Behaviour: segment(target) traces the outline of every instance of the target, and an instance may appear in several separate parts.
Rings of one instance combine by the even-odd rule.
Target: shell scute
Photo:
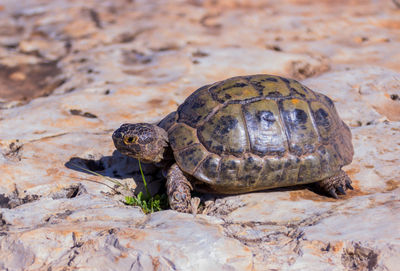
[[[191,145],[191,146],[180,151],[175,155],[176,161],[181,168],[186,172],[193,175],[194,172],[198,165],[207,157],[208,153],[202,145],[198,143],[198,144]]]
[[[249,81],[258,92],[260,96],[270,97],[274,98],[285,97],[289,96],[291,94],[289,89],[287,85],[282,83],[281,77],[275,76],[256,75],[256,76],[249,77]]]
[[[302,100],[294,99],[288,100],[283,100],[279,102],[280,110],[283,122],[286,128],[286,131],[289,143],[289,148],[290,152],[299,156],[308,153],[312,153],[318,143],[318,135],[313,124],[312,120],[310,117],[311,113],[307,102]]]
[[[243,106],[243,113],[246,123],[249,136],[250,145],[252,152],[260,156],[271,155],[282,155],[287,149],[287,139],[281,123],[279,109],[277,103],[273,100],[262,100],[256,102],[247,104]]]
[[[319,157],[313,154],[309,154],[302,157],[299,166],[299,173],[297,178],[297,182],[300,183],[308,183],[312,182],[317,179],[321,179],[322,177],[321,167]]]
[[[235,155],[239,155],[242,153],[247,151],[247,143],[246,132],[243,119],[241,117],[241,104],[230,104],[220,110],[208,120],[208,121],[198,128],[198,135],[200,140],[208,150],[214,153],[219,154],[227,153]]]
[[[264,177],[262,179],[260,176],[259,183],[260,186],[277,187],[280,185],[280,181],[282,177],[284,168],[283,166],[284,164],[285,158],[277,156],[270,156],[272,157],[268,157],[268,159],[264,159],[262,169],[259,175]]]
[[[259,182],[260,173],[263,166],[263,159],[260,157],[253,155],[249,154],[242,158],[241,167],[239,171],[238,181],[244,184],[245,186],[250,187],[256,187],[258,182]]]
[[[335,120],[335,116],[327,106],[323,103],[317,101],[315,102],[311,102],[310,105],[312,112],[313,117],[315,121],[316,127],[317,128],[322,141],[327,144],[334,134],[335,135],[338,128],[337,125],[337,121]]]
[[[179,116],[178,121],[183,122],[188,125],[194,128],[207,117],[210,112],[218,105],[218,102],[213,99],[211,95],[208,91],[208,86],[206,86],[201,88],[188,97],[186,100],[178,109]]]
[[[259,94],[245,78],[233,78],[224,82],[210,87],[209,91],[218,102],[223,103],[233,100],[240,100],[249,99],[258,96]]]
[[[321,172],[327,174],[337,171],[337,168],[339,168],[343,165],[343,161],[338,160],[338,154],[334,147],[329,144],[325,145],[322,145],[318,148],[316,152],[319,157],[319,160],[321,168]]]
[[[207,183],[215,183],[217,179],[218,181],[219,175],[219,164],[221,159],[219,155],[213,154],[211,154],[207,156],[207,157],[202,163],[196,170],[194,173],[194,177]]]
[[[219,171],[219,177],[217,181],[216,180],[216,185],[224,186],[231,185],[235,187],[245,186],[238,180],[238,179],[241,162],[242,160],[236,157],[232,156],[223,156],[221,159]]]
[[[199,142],[195,129],[183,123],[178,123],[172,127],[170,132],[169,135],[169,141],[173,149],[178,151],[189,146]]]

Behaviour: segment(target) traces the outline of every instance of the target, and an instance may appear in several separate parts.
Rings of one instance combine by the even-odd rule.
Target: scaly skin
[[[174,210],[185,213],[192,213],[191,199],[191,195],[190,191],[194,189],[191,184],[184,175],[180,168],[174,163],[170,168],[167,175],[167,184],[166,182],[167,191],[170,207]]]

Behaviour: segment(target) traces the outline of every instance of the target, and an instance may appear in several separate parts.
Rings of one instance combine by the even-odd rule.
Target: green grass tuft
[[[126,196],[124,203],[128,205],[137,206],[141,207],[142,211],[146,214],[168,209],[169,206],[167,196],[165,193],[160,195],[151,196],[150,192],[149,192],[147,184],[141,165],[140,161],[138,158],[139,167],[146,193],[144,196],[142,192],[139,192],[137,196]],[[98,173],[82,167],[76,164],[72,164],[80,169],[93,174],[97,176],[101,177],[117,185],[122,187],[128,191],[130,190],[127,186],[116,180]]]
[[[141,165],[140,159],[138,159],[139,168],[140,170],[145,189],[146,193],[145,197],[142,192],[138,192],[140,193],[135,197],[133,197],[129,196],[125,197],[125,204],[129,205],[138,206],[142,208],[143,212],[147,214],[163,210],[168,208],[168,202],[166,194],[151,196],[150,192],[149,192],[143,171]]]
[[[126,196],[125,199],[125,204],[135,206],[139,206],[145,214],[151,213],[163,210],[168,208],[167,198],[166,194],[162,194],[161,196],[158,194],[153,197],[147,198],[149,197],[144,197],[142,191],[141,193],[140,191],[138,195],[134,197],[130,196]]]

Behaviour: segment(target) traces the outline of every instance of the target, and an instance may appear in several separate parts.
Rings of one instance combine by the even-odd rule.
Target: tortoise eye
[[[138,136],[124,136],[123,140],[125,144],[133,144],[137,142],[138,138]]]

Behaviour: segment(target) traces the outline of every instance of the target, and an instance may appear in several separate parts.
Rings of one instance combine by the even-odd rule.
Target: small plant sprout
[[[141,165],[139,158],[138,161],[140,171],[144,185],[146,193],[145,197],[142,192],[139,192],[137,196],[125,196],[125,200],[124,203],[128,205],[137,206],[141,207],[142,211],[146,214],[155,212],[163,210],[168,208],[168,203],[167,198],[165,193],[161,195],[158,194],[154,196],[151,196],[147,184]],[[76,167],[84,171],[91,173],[115,184],[119,186],[124,188],[124,190],[129,191],[129,189],[126,184],[123,184],[117,180],[100,174],[86,168],[80,166],[76,164],[72,164]]]
[[[162,209],[166,209],[168,206],[166,194],[151,196],[150,192],[149,192],[147,184],[141,165],[140,159],[138,159],[139,169],[141,174],[145,189],[146,193],[146,196],[143,196],[143,194],[141,190],[136,197],[126,196],[125,198],[125,202],[127,205],[140,206],[142,209],[144,213],[152,213],[157,211],[161,211]]]

